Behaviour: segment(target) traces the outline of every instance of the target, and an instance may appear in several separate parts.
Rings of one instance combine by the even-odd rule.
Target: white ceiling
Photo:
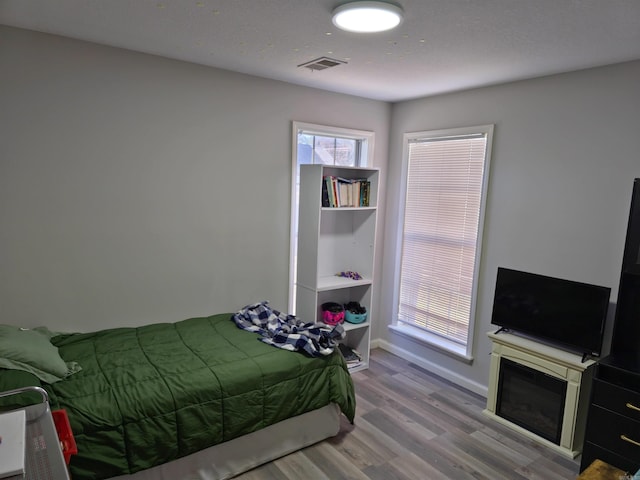
[[[30,29],[323,89],[391,102],[631,60],[640,58],[640,0],[396,0],[406,13],[405,21],[392,32],[359,35],[340,31],[331,23],[330,12],[341,0],[0,0],[0,24]],[[348,62],[331,69],[312,71],[299,65],[324,56]]]

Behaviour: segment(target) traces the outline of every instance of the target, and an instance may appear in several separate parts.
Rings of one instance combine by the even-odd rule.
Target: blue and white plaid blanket
[[[267,301],[246,306],[231,317],[238,327],[245,330],[262,334],[260,340],[276,347],[292,351],[303,351],[312,357],[325,356],[331,354],[340,341],[346,336],[343,325],[330,326],[320,323],[305,323],[297,319],[294,315],[284,314],[269,307]]]

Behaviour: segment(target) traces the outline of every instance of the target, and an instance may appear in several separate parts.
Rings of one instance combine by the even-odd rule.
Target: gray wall
[[[288,298],[292,120],[373,131],[376,135],[375,166],[385,167],[390,109],[387,103],[321,91],[132,52],[0,26],[0,300],[1,322],[28,326],[45,325],[58,330],[84,331],[114,326],[178,320],[192,316],[234,311],[251,302],[269,300],[273,307],[286,311]]]
[[[488,379],[490,343],[485,334],[494,329],[490,322],[496,270],[498,265],[612,287],[612,303],[616,299],[633,179],[640,176],[640,154],[637,147],[640,130],[640,61],[406,102],[394,105],[391,124],[389,165],[387,183],[387,226],[382,284],[381,312],[389,321],[393,315],[391,300],[393,261],[395,249],[395,216],[399,203],[399,178],[402,156],[402,135],[407,132],[495,123],[493,150],[480,271],[474,342],[474,361],[470,366],[391,332],[380,323],[376,335],[384,346],[415,360],[479,392],[484,393]]]

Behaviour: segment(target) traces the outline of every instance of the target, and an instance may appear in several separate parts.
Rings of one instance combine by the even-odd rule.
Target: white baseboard
[[[371,348],[381,348],[395,355],[419,366],[427,370],[468,390],[486,398],[488,394],[488,387],[468,379],[450,370],[416,355],[404,349],[398,347],[382,339],[376,339],[371,341]]]

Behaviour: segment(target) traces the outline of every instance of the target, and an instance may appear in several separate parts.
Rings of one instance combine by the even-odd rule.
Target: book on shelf
[[[358,207],[369,206],[369,200],[370,182],[365,179],[350,179],[328,175],[323,178],[322,193],[322,206],[334,208],[339,207]]]
[[[323,179],[322,186],[322,207],[330,207],[330,201],[329,192],[327,184],[327,180]]]
[[[371,185],[369,181],[364,181],[362,182],[361,183],[360,204],[362,206],[369,206],[370,204],[370,185]]]
[[[12,477],[25,474],[26,420],[25,410],[17,410],[0,414],[0,478]]]
[[[362,357],[358,351],[346,345],[341,343],[338,348],[344,357],[348,367],[356,366],[362,363]]]

